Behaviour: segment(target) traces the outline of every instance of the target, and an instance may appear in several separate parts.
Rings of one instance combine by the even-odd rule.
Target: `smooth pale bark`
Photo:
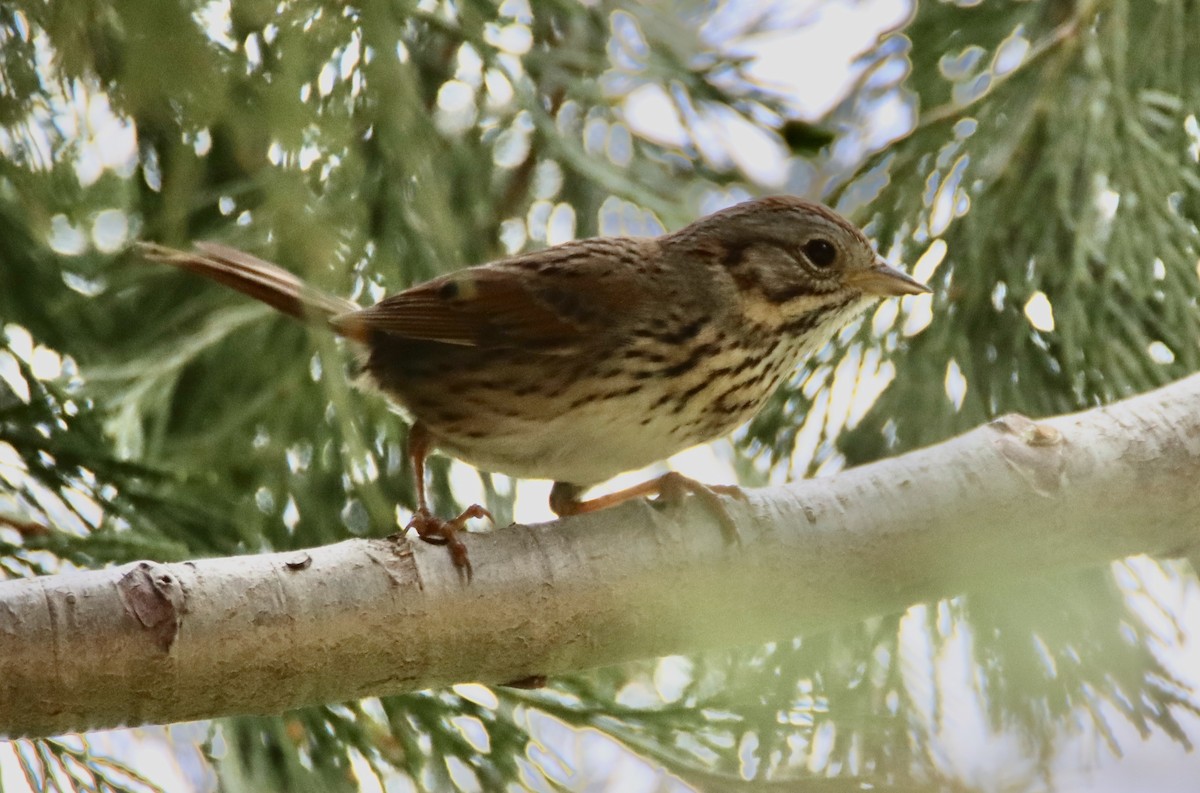
[[[1200,540],[1200,375],[1103,409],[1037,422],[1007,416],[945,443],[830,477],[751,492],[746,502],[729,502],[744,539],[738,548],[725,545],[718,523],[692,499],[675,511],[639,503],[548,524],[510,527],[467,537],[476,574],[469,584],[456,574],[444,549],[413,542],[355,540],[303,551],[162,565],[148,561],[115,568],[0,583],[0,734],[39,735],[120,725],[260,713],[473,680],[493,683],[568,672],[627,660],[789,636],[1001,582],[1137,555],[1180,556]]]

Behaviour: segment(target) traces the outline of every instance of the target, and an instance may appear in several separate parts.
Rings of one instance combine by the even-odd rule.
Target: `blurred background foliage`
[[[745,485],[825,473],[941,439],[1009,410],[1041,415],[1088,407],[1144,390],[1200,369],[1200,165],[1200,7],[1190,0],[924,0],[860,55],[844,97],[816,118],[752,73],[757,43],[811,25],[838,3],[361,0],[354,3],[168,0],[101,0],[44,4],[17,0],[0,8],[0,578],[139,559],[256,552],[392,533],[412,502],[401,425],[377,398],[351,390],[347,357],[329,340],[221,289],[132,257],[130,241],[214,239],[255,251],[331,290],[366,302],[442,271],[583,235],[659,233],[732,201],[772,191],[821,197],[861,222],[886,254],[937,287],[935,296],[887,302],[811,362],[735,440],[730,460]],[[1197,681],[1183,669],[1198,594],[1190,567],[1137,558],[883,615],[861,625],[755,648],[602,669],[528,692],[473,686],[209,725],[165,742],[192,785],[232,790],[585,789],[634,783],[648,789],[772,787],[986,790],[1044,789],[1097,761],[1062,759],[1081,744],[1119,755],[1132,738],[1164,735],[1186,749],[1197,712]],[[158,783],[124,764],[138,744],[96,753],[93,740],[17,742],[6,756],[34,788],[143,789]],[[482,477],[498,516],[511,516],[515,489],[504,477]],[[449,463],[435,464],[435,501],[452,510]]]

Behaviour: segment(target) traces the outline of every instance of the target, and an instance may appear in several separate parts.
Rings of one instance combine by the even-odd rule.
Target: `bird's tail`
[[[339,334],[358,338],[353,330],[335,321],[335,317],[359,310],[359,306],[351,301],[322,292],[310,286],[291,273],[274,264],[233,248],[210,242],[197,243],[193,252],[187,252],[148,242],[139,242],[136,249],[148,259],[164,263],[202,275],[258,300],[285,314],[307,322],[325,324]]]

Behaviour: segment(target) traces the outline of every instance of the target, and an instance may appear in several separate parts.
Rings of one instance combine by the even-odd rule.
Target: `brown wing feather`
[[[638,271],[645,254],[640,249],[654,241],[627,239],[582,241],[449,274],[387,298],[374,306],[334,318],[334,324],[350,335],[361,335],[363,328],[409,338],[460,345],[498,348],[520,346],[556,351],[574,347],[614,322],[614,317],[634,311],[643,293],[636,286]]]
[[[476,268],[436,279],[385,299],[375,306],[335,318],[337,323],[349,327],[357,325],[408,338],[471,346],[502,346],[516,341],[552,345],[565,343],[579,333],[579,329],[561,318],[550,308],[544,305],[512,273]]]

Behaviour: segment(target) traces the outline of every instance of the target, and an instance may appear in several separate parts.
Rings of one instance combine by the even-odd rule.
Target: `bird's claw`
[[[669,472],[658,479],[659,500],[674,507],[682,502],[685,495],[691,494],[699,499],[720,524],[724,537],[729,544],[742,545],[741,533],[721,497],[728,496],[744,502],[748,499],[743,489],[735,485],[709,485],[675,472]]]
[[[467,547],[458,534],[465,529],[466,522],[471,519],[486,518],[494,524],[494,518],[488,510],[477,504],[473,504],[456,517],[448,520],[435,516],[426,508],[419,508],[405,527],[404,531],[414,530],[420,539],[431,544],[447,546],[454,565],[466,575],[468,581],[472,579],[473,571],[470,561]]]

